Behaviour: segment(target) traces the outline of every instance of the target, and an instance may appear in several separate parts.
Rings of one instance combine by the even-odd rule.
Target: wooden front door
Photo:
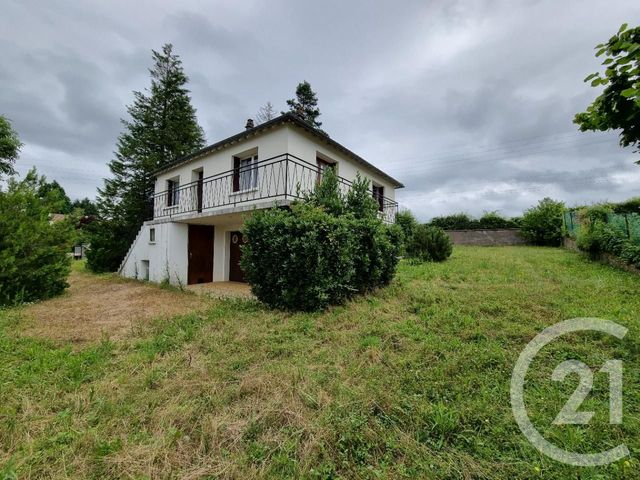
[[[214,227],[207,225],[189,225],[188,236],[188,284],[208,283],[213,281],[213,257],[214,235]]]
[[[242,233],[238,231],[232,231],[230,234],[230,252],[229,259],[230,257],[229,274],[229,281],[245,282],[244,273],[240,267],[241,251],[241,245],[244,244],[244,239]]]

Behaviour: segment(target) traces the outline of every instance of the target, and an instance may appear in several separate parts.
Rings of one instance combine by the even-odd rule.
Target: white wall
[[[355,181],[357,171],[364,177],[376,184],[384,187],[384,196],[395,201],[395,190],[393,185],[379,175],[354,160],[339,152],[329,145],[324,145],[317,138],[298,128],[287,127],[288,133],[288,153],[296,156],[310,163],[315,164],[318,153],[321,157],[337,163],[337,174],[342,177],[350,181]]]
[[[174,222],[147,224],[143,225],[121,270],[121,275],[128,278],[143,279],[144,268],[141,261],[149,261],[149,280],[153,282],[161,282],[168,278],[172,285],[187,285],[187,267],[188,225]],[[150,228],[155,228],[155,243],[149,242],[149,232]]]

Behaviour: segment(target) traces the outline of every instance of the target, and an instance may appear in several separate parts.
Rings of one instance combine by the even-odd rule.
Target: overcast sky
[[[623,199],[640,194],[640,167],[633,163],[640,155],[618,147],[616,133],[579,133],[571,121],[600,91],[582,83],[586,75],[600,69],[592,47],[613,35],[622,23],[640,24],[640,2],[636,1],[343,1],[122,1],[96,2],[3,0],[0,18],[0,113],[10,118],[25,145],[17,166],[22,175],[32,166],[62,184],[72,198],[93,197],[104,176],[133,90],[142,90],[149,85],[150,50],[170,41],[183,61],[198,116],[209,144],[242,130],[247,118],[254,116],[259,106],[270,100],[280,111],[300,80],[307,79],[319,96],[323,128],[335,139],[406,184],[397,194],[398,201],[422,219],[463,210],[476,215],[495,210],[506,215],[517,215],[546,195],[574,203]]]

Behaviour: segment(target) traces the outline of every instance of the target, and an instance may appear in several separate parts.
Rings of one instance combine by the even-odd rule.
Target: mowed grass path
[[[640,278],[559,249],[461,247],[446,263],[415,266],[403,263],[391,287],[320,314],[292,314],[269,311],[249,299],[216,301],[205,312],[159,321],[130,338],[111,341],[105,339],[80,349],[26,337],[19,309],[0,311],[0,474],[22,478],[364,478],[638,478],[640,442],[640,379],[638,373],[640,318]],[[576,469],[541,456],[521,435],[511,413],[509,394],[510,373],[521,350],[544,327],[573,317],[598,317],[613,320],[630,328],[623,342],[595,334],[575,334],[544,349],[531,368],[525,392],[531,418],[545,436],[564,448],[585,452],[599,451],[626,442],[632,457],[606,467]],[[559,361],[578,358],[596,370],[610,357],[625,361],[623,426],[608,425],[607,375],[596,372],[594,390],[581,409],[597,412],[590,426],[549,426],[577,383],[575,375],[560,384],[549,379]]]

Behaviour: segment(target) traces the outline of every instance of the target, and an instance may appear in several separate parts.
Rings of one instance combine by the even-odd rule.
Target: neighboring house
[[[395,189],[404,187],[401,183],[292,114],[285,114],[255,127],[248,121],[245,131],[209,146],[176,161],[156,173],[153,207],[153,219],[145,222],[119,269],[122,276],[160,282],[165,280],[182,285],[215,281],[245,281],[239,264],[243,239],[240,232],[245,218],[253,209],[287,205],[313,189],[327,168],[335,168],[343,193],[349,189],[358,172],[372,182],[372,195],[378,202],[381,219],[393,223],[396,214]]]

